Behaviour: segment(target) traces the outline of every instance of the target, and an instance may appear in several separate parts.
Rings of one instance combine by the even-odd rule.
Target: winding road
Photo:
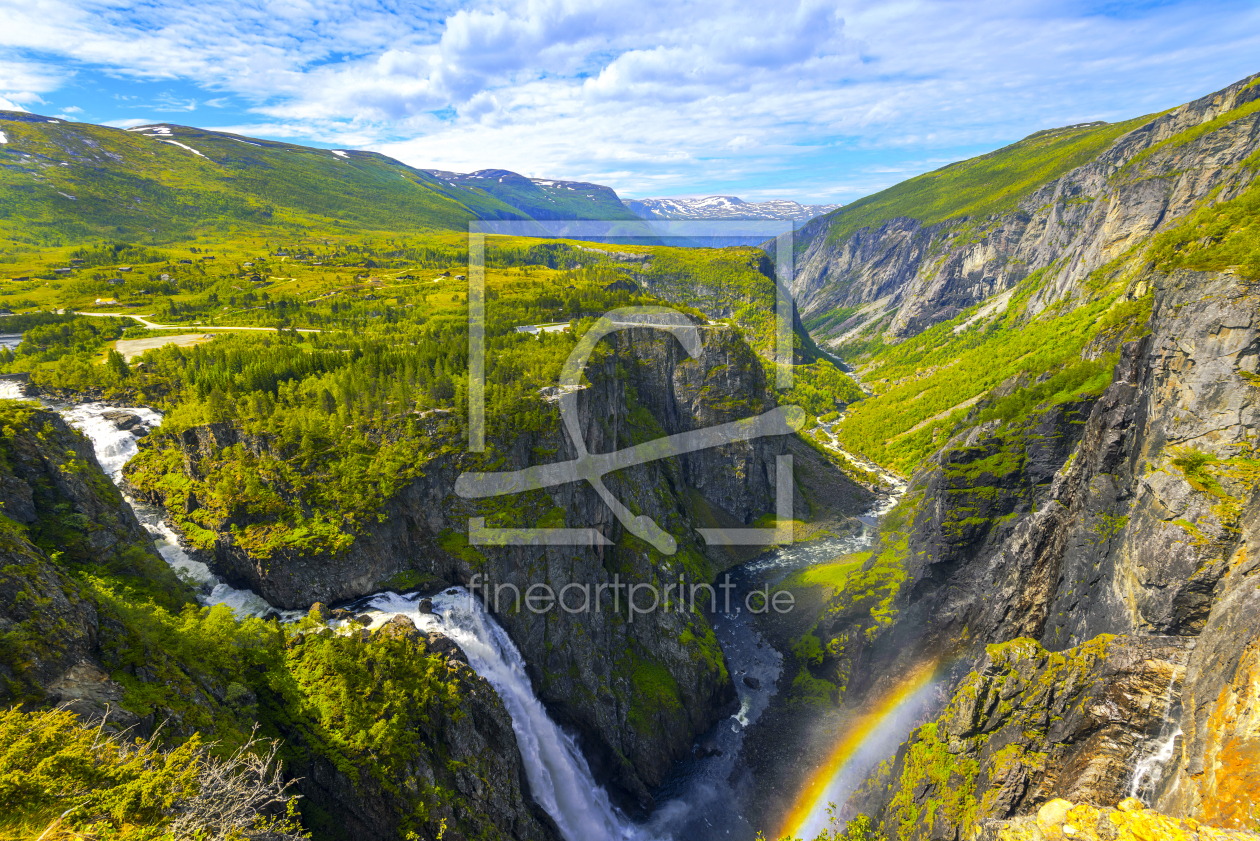
[[[198,324],[162,325],[147,320],[147,317],[128,313],[105,313],[73,311],[74,314],[91,317],[122,317],[134,319],[148,329],[161,330],[193,330],[201,332],[208,331],[253,331],[276,332],[276,327],[226,326],[219,326]],[[318,333],[323,331],[313,328],[295,328],[298,333]]]

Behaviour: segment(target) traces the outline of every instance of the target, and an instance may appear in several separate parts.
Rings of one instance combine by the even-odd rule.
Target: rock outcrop
[[[557,420],[541,432],[515,432],[491,438],[488,456],[468,455],[451,416],[434,415],[427,420],[435,447],[418,476],[389,499],[375,520],[359,530],[350,549],[336,556],[280,551],[265,559],[253,557],[234,542],[229,521],[217,528],[208,561],[234,585],[253,589],[278,606],[303,608],[315,601],[333,602],[387,589],[402,575],[435,583],[490,584],[491,609],[522,652],[537,694],[561,723],[579,732],[594,772],[631,806],[650,806],[648,790],[659,784],[675,760],[685,757],[695,736],[712,727],[736,694],[708,620],[698,613],[657,610],[630,616],[623,604],[617,612],[607,605],[615,583],[707,582],[734,556],[698,542],[696,527],[745,526],[774,508],[776,456],[787,451],[783,437],[759,438],[628,467],[604,478],[608,489],[634,512],[651,518],[680,541],[677,553],[667,556],[627,533],[588,483],[581,482],[484,501],[460,499],[453,490],[462,471],[517,469],[574,458],[576,452]],[[704,326],[699,356],[693,360],[678,341],[663,331],[638,327],[612,335],[585,371],[590,384],[577,395],[580,425],[589,452],[608,453],[648,440],[754,416],[775,406],[761,361],[734,329]],[[607,546],[486,546],[467,543],[470,517],[486,517],[488,522],[596,527],[611,540]],[[180,446],[187,475],[196,480],[200,461],[231,445],[262,452],[268,442],[225,423],[194,429],[159,446]],[[593,594],[606,587],[601,611],[531,613],[516,599],[534,584],[583,587]],[[854,485],[857,507],[870,497]]]
[[[960,684],[941,715],[915,730],[890,763],[882,767],[848,805],[878,821],[888,839],[973,837],[980,822],[1026,814],[1055,797],[1095,804],[1115,803],[1128,795],[1134,757],[1151,733],[1158,733],[1173,703],[1169,687],[1184,674],[1191,642],[1179,637],[1111,637],[1104,634],[1079,647],[1052,654],[1027,638],[990,646],[984,658]]]
[[[1044,270],[1044,283],[1029,307],[1034,313],[1074,292],[1089,274],[1155,233],[1173,226],[1201,201],[1215,192],[1222,201],[1235,195],[1251,183],[1255,170],[1243,164],[1260,145],[1260,115],[1253,113],[1185,143],[1161,144],[1173,135],[1201,125],[1260,98],[1254,76],[1156,117],[1123,135],[1091,161],[1039,187],[1007,212],[981,219],[963,217],[928,225],[907,217],[892,218],[873,228],[867,226],[833,242],[829,231],[856,205],[810,222],[797,235],[803,249],[791,289],[805,317],[839,309],[859,311],[827,325],[818,341],[839,340],[858,328],[882,323],[879,330],[891,340],[916,334],[937,323],[950,320],[970,306],[1002,294],[1033,273]]]
[[[1257,798],[1260,786],[1260,577],[1260,490],[1255,491],[1242,517],[1243,533],[1229,559],[1227,573],[1189,663],[1181,703],[1180,731],[1173,758],[1158,781],[1155,797],[1159,808],[1171,814],[1190,815],[1215,825],[1238,828],[1256,828]]]
[[[392,841],[415,831],[421,838],[468,839],[492,837],[528,841],[559,841],[559,833],[548,815],[531,799],[511,719],[494,689],[471,669],[456,643],[438,633],[423,634],[408,618],[399,615],[375,632],[360,630],[338,637],[308,633],[289,648],[289,669],[302,681],[316,681],[321,705],[331,702],[352,707],[338,715],[312,709],[279,724],[286,741],[283,756],[302,796],[303,821],[321,837]],[[393,735],[374,747],[375,760],[342,752],[364,735],[348,732],[355,713],[366,709],[338,696],[347,691],[375,697],[384,718],[388,718]]]
[[[877,697],[912,666],[932,657],[957,663],[945,680],[951,694],[946,720],[968,704],[967,692],[993,678],[991,661],[977,660],[983,645],[1029,637],[1057,657],[1095,645],[1104,633],[1134,645],[1172,646],[1183,653],[1149,658],[1182,665],[1196,642],[1184,679],[1172,680],[1161,666],[1145,684],[1166,679],[1168,722],[1180,721],[1184,734],[1155,792],[1142,793],[1171,814],[1236,827],[1246,827],[1258,784],[1252,770],[1258,742],[1251,736],[1256,698],[1255,488],[1260,478],[1260,394],[1252,382],[1260,356],[1260,287],[1232,273],[1179,272],[1143,276],[1155,295],[1148,335],[1124,345],[1110,385],[1101,395],[1040,410],[1018,425],[995,422],[961,432],[916,476],[904,505],[913,511],[913,528],[881,539],[907,539],[903,554],[909,579],[898,592],[896,622],[854,653],[849,701]],[[1060,757],[1025,772],[1014,798],[1007,774],[976,777],[976,801],[1027,814],[1051,796],[1075,797],[1099,807],[1113,801],[1117,791],[1066,787],[1064,780],[1096,764],[1116,779],[1128,779],[1164,725],[1163,713],[1123,714],[1138,724],[1123,736],[1085,744],[1083,758]],[[909,777],[894,777],[867,794],[862,807],[882,814],[908,797],[930,800],[946,795],[907,788]],[[1050,699],[1075,691],[1061,677],[1052,677]],[[939,837],[924,825],[904,837]],[[1097,680],[1125,685],[1115,671]]]
[[[1088,804],[1076,804],[1060,799],[1045,804],[1036,814],[1007,820],[983,821],[975,841],[1138,841],[1163,838],[1169,841],[1250,841],[1259,837],[1256,833],[1225,829],[1204,825],[1192,819],[1179,819],[1145,808],[1137,799],[1127,798],[1113,808],[1096,808]]]

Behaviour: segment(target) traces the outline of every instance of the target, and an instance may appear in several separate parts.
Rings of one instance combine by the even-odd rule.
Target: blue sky
[[[166,121],[327,147],[376,149],[416,166],[458,170],[505,167],[531,176],[588,180],[610,185],[625,197],[730,194],[748,199],[793,198],[803,202],[847,202],[929,169],[1004,145],[1039,129],[1098,119],[1113,121],[1176,106],[1260,70],[1260,2],[1072,3],[893,0],[889,2],[629,2],[625,0],[531,0],[479,3],[348,0],[257,0],[249,3],[83,0],[0,0],[0,106],[119,126]]]

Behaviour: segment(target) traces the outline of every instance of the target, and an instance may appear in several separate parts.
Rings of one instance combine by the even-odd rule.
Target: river
[[[752,841],[757,831],[744,817],[742,792],[731,781],[739,769],[745,734],[770,705],[783,665],[783,656],[762,639],[753,619],[738,606],[732,614],[716,613],[711,619],[738,694],[738,710],[698,739],[692,758],[679,763],[654,794],[659,806],[645,823],[634,823],[612,806],[606,792],[596,783],[576,740],[553,722],[533,692],[518,650],[500,625],[460,587],[433,597],[434,615],[418,611],[419,597],[386,592],[355,601],[356,610],[372,615],[375,628],[399,613],[410,617],[421,629],[441,631],[461,646],[475,671],[493,685],[510,714],[533,796],[556,822],[567,841]],[[203,605],[228,604],[238,616],[275,616],[286,621],[302,617],[303,611],[280,611],[252,592],[233,588],[188,554],[160,508],[127,498],[139,521],[153,537],[157,550],[179,575],[194,586]],[[858,534],[777,548],[729,571],[740,605],[746,592],[767,582],[772,586],[796,570],[865,549],[874,541],[877,519],[895,503],[896,496],[885,498],[860,518],[864,526]],[[90,439],[102,467],[117,485],[126,462],[138,452],[137,437],[116,423],[117,411],[137,417],[144,432],[159,427],[162,415],[146,407],[112,407],[97,403],[73,404],[39,400]],[[19,383],[0,382],[0,397],[24,399]]]

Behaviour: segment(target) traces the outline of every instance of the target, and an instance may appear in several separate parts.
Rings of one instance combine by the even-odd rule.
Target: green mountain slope
[[[38,245],[65,244],[103,237],[138,240],[173,240],[188,236],[193,231],[230,233],[240,226],[297,230],[316,228],[332,232],[457,230],[471,218],[520,218],[521,213],[478,190],[457,190],[393,159],[370,152],[334,152],[172,125],[147,126],[129,130],[53,120],[24,113],[0,112],[0,122],[8,142],[0,146],[0,237],[11,242]]]
[[[894,218],[904,217],[931,224],[961,217],[981,217],[1012,209],[1020,199],[1061,175],[1093,160],[1119,137],[1151,119],[1150,115],[1119,123],[1096,122],[1040,131],[1015,143],[984,155],[949,165],[913,178],[839,209],[824,217],[829,223],[825,233],[829,242],[839,242],[861,227],[874,227]],[[806,241],[803,237],[797,244],[803,246]]]
[[[797,237],[798,257],[792,290],[815,339],[836,349],[880,337],[889,343],[909,339],[989,299],[1000,310],[1023,280],[1044,269],[1046,286],[1029,301],[1033,314],[1066,297],[1079,297],[1085,279],[1135,242],[1162,231],[1218,191],[1223,199],[1233,195],[1255,149],[1254,131],[1260,94],[1255,75],[1176,109],[1115,124],[1093,123],[1040,132],[1002,149],[909,180],[805,225]]]
[[[534,182],[508,172],[442,178],[373,152],[318,149],[163,123],[126,130],[58,120],[22,112],[0,112],[6,142],[0,145],[0,242],[33,246],[68,245],[101,238],[161,242],[214,233],[228,235],[241,228],[281,231],[290,234],[314,231],[335,235],[374,232],[403,233],[464,230],[469,219],[634,218],[609,187],[573,182]]]
[[[436,170],[426,171],[452,187],[482,191],[536,219],[548,220],[567,219],[623,220],[639,220],[637,216],[629,210],[611,188],[593,183],[544,179],[531,179],[506,170],[492,169],[463,174]]]

